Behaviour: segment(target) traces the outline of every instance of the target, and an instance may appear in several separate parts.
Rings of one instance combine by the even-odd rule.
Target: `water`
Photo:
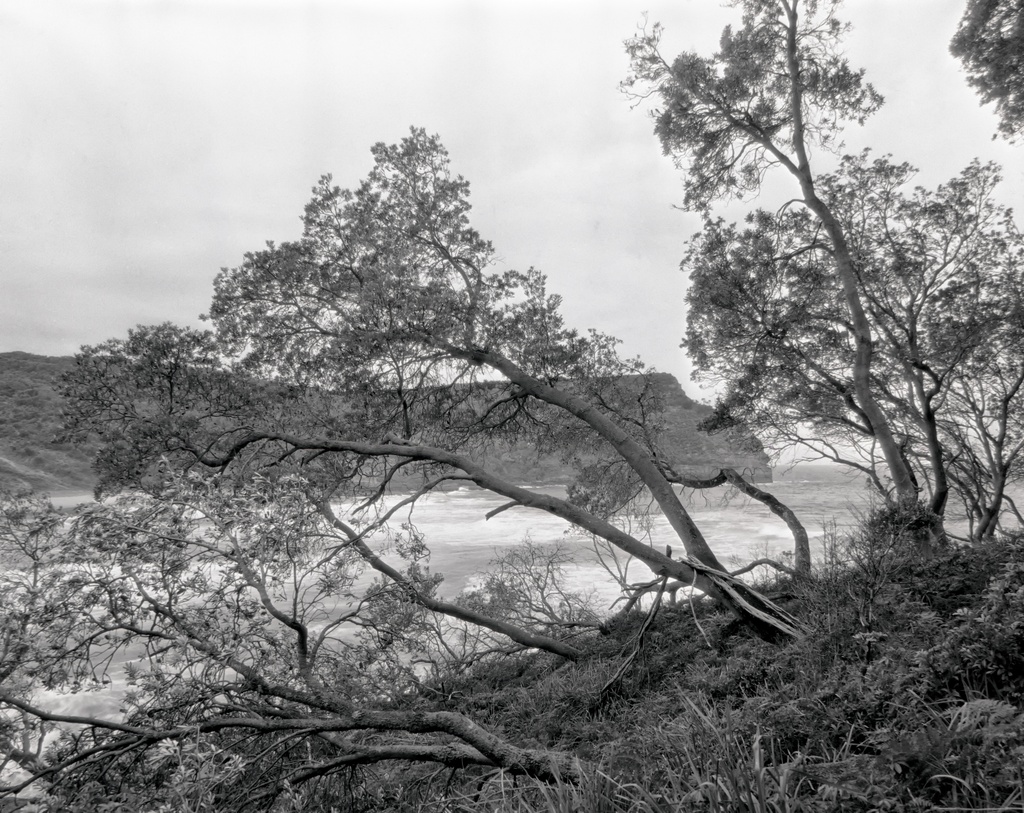
[[[617,587],[594,553],[592,542],[566,522],[540,511],[520,508],[507,510],[487,520],[485,515],[508,502],[505,498],[472,487],[426,495],[414,508],[394,518],[393,527],[410,520],[423,535],[431,553],[428,564],[431,572],[445,575],[440,594],[449,599],[479,583],[496,557],[505,549],[522,543],[526,539],[541,547],[559,546],[571,554],[575,563],[566,571],[573,589],[596,590],[601,602],[607,605],[618,595]],[[758,557],[783,558],[793,550],[793,538],[786,524],[762,504],[728,487],[701,491],[685,491],[681,497],[711,547],[725,565],[737,568]],[[823,536],[833,526],[839,532],[854,526],[870,505],[870,495],[863,477],[828,464],[800,464],[790,469],[776,472],[776,482],[762,486],[795,511],[811,537],[812,557],[820,556]],[[681,544],[665,519],[656,512],[650,517],[650,527],[633,534],[662,551],[667,544],[680,552]],[[50,499],[58,506],[69,509],[92,498],[85,492],[56,495]],[[627,573],[631,581],[645,581],[652,576],[643,564],[633,563]],[[564,489],[546,488],[546,492],[564,497]],[[401,564],[393,555],[388,557],[391,564]]]
[[[594,592],[599,607],[607,608],[620,595],[614,580],[597,559],[591,540],[573,529],[568,523],[539,511],[519,508],[505,511],[488,520],[485,515],[506,503],[506,499],[478,489],[465,488],[428,495],[408,514],[395,518],[395,524],[410,520],[425,537],[431,571],[446,577],[439,593],[449,598],[478,583],[500,551],[528,539],[538,547],[558,546],[570,552],[575,562],[565,571],[570,588]],[[713,550],[728,567],[738,567],[756,558],[783,558],[793,550],[793,538],[786,524],[760,503],[727,487],[699,492],[685,492],[682,499]],[[853,526],[869,505],[869,493],[863,479],[830,466],[803,464],[780,475],[777,482],[763,487],[795,511],[811,537],[812,556],[820,556],[823,536],[833,525],[839,532]],[[661,514],[650,516],[650,526],[634,534],[661,551],[668,545],[681,552],[679,539]],[[626,574],[632,583],[651,579],[650,571],[641,563],[633,563]],[[565,495],[558,489],[543,489],[559,496]]]

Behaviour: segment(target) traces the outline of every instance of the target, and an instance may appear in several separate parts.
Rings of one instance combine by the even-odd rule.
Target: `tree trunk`
[[[758,488],[753,484],[747,481],[733,469],[728,468],[721,470],[728,482],[745,494],[763,503],[773,513],[785,521],[794,539],[794,566],[797,573],[806,576],[810,575],[812,565],[808,533],[794,512],[773,495]]]
[[[679,499],[670,482],[647,450],[593,405],[574,395],[531,376],[507,358],[491,351],[480,349],[468,352],[449,347],[449,351],[467,359],[492,367],[533,397],[563,409],[587,424],[613,447],[627,464],[638,474],[683,544],[689,561],[676,561],[640,543],[608,524],[601,536],[647,564],[658,574],[686,581],[717,599],[765,639],[773,641],[802,636],[802,627],[793,617],[742,582],[730,576],[713,552]],[[594,524],[595,518],[583,511],[577,518],[562,515],[584,528]],[[618,541],[609,534],[617,535]]]
[[[811,561],[809,539],[806,530],[794,512],[773,495],[756,487],[732,468],[722,468],[717,476],[700,480],[681,476],[676,471],[671,471],[670,476],[673,481],[685,487],[700,490],[717,487],[727,482],[748,496],[761,502],[785,522],[794,538],[794,562],[796,572],[801,575],[811,575]]]
[[[870,325],[862,303],[856,269],[842,227],[828,206],[816,194],[805,142],[805,128],[803,116],[803,99],[797,39],[797,11],[795,3],[787,6],[787,68],[789,73],[792,126],[792,143],[797,162],[786,161],[785,165],[798,180],[805,204],[821,223],[832,244],[834,265],[851,319],[856,344],[853,373],[855,395],[882,450],[898,499],[902,501],[917,500],[917,488],[912,474],[893,435],[888,419],[875,398],[871,383],[871,368],[873,353],[873,340]]]

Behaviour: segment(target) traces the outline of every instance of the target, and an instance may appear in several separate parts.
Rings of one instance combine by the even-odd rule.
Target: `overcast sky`
[[[312,184],[327,172],[343,187],[355,186],[370,168],[372,143],[398,141],[412,124],[440,134],[458,171],[471,182],[475,225],[509,267],[544,269],[573,327],[601,329],[623,338],[625,350],[685,379],[690,370],[678,345],[684,330],[685,279],[677,267],[699,219],[672,207],[682,200],[681,175],[661,153],[647,111],[633,108],[617,87],[628,71],[622,42],[634,32],[644,13],[665,25],[664,52],[714,51],[721,27],[736,14],[713,0],[384,1],[220,0],[0,0],[0,349],[70,355],[81,345],[120,336],[137,323],[196,323],[209,302],[214,274],[270,240],[295,239]],[[845,138],[850,151],[867,146],[917,165],[927,186],[951,177],[975,156],[1004,164],[1006,203],[1024,195],[1024,148],[990,140],[996,124],[990,109],[981,109],[947,49],[965,0],[847,0],[842,16],[855,25],[846,50],[888,100],[881,113]]]

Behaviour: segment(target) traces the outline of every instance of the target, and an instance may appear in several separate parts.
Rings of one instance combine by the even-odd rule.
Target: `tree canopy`
[[[999,179],[995,166],[974,164],[934,191],[910,187],[912,168],[863,155],[844,159],[839,172],[819,177],[819,188],[844,227],[859,268],[859,283],[876,340],[872,383],[893,420],[898,442],[933,513],[942,514],[951,488],[980,536],[993,533],[1002,510],[1006,484],[1021,478],[1020,384],[1024,371],[1017,349],[1021,338],[1022,239],[1009,210],[992,200]],[[859,468],[885,494],[884,473],[879,473],[872,427],[853,396],[852,371],[855,361],[848,312],[835,297],[828,243],[821,239],[816,220],[800,209],[773,214],[759,209],[742,229],[716,220],[708,223],[683,264],[691,279],[686,346],[700,374],[727,384],[718,409],[717,424],[736,419],[756,428],[772,446],[795,445],[809,453]]]
[[[1024,4],[1019,0],[968,0],[962,19],[950,45],[950,50],[961,62],[967,73],[968,81],[979,94],[982,104],[994,102],[999,121],[999,134],[1012,140],[1024,132]]]
[[[700,374],[727,385],[712,429],[741,423],[756,428],[774,448],[794,447],[863,471],[882,494],[909,505],[923,499],[933,517],[933,541],[943,539],[943,518],[951,487],[966,508],[973,535],[991,534],[1007,508],[1005,484],[1019,476],[1019,366],[1012,348],[1019,337],[1021,240],[1010,210],[993,203],[999,169],[977,163],[933,192],[909,189],[914,170],[887,157],[847,156],[829,173],[811,165],[812,147],[827,154],[840,144],[844,123],[862,123],[881,105],[881,97],[845,59],[837,44],[845,27],[836,16],[838,2],[745,1],[742,26],[724,31],[719,50],[712,58],[686,52],[670,61],[661,54],[657,27],[630,41],[633,93],[656,98],[655,131],[665,151],[686,169],[686,204],[709,217],[683,265],[692,281],[686,346]],[[710,217],[712,202],[757,191],[771,168],[784,169],[797,183],[799,196],[776,212],[755,211],[744,229]]]
[[[359,187],[343,191],[325,177],[314,189],[298,241],[266,246],[216,277],[210,332],[159,324],[81,351],[63,382],[68,436],[99,439],[100,491],[110,498],[66,523],[36,504],[16,503],[8,517],[8,555],[24,564],[3,583],[20,614],[13,616],[1,702],[22,716],[8,731],[8,741],[41,742],[47,726],[85,724],[65,731],[49,759],[20,747],[16,762],[33,778],[55,779],[71,799],[116,792],[121,785],[162,787],[190,737],[212,759],[236,760],[232,797],[269,807],[291,787],[359,765],[399,759],[452,766],[490,766],[543,779],[575,776],[573,755],[516,744],[438,701],[427,689],[476,664],[538,650],[555,663],[574,660],[601,632],[601,618],[558,580],[560,553],[534,549],[506,557],[481,589],[444,599],[428,563],[430,542],[403,516],[423,496],[452,484],[471,484],[505,498],[502,510],[539,510],[568,521],[583,534],[649,566],[659,584],[702,590],[766,640],[800,637],[803,626],[790,614],[724,569],[688,513],[675,487],[683,479],[660,442],[662,403],[644,365],[618,356],[615,339],[595,332],[583,335],[566,327],[539,271],[495,270],[491,248],[469,224],[468,183],[451,172],[447,153],[436,137],[415,129],[400,144],[374,146],[375,167]],[[497,452],[522,443],[560,455],[579,471],[565,498],[505,480],[491,464]],[[37,703],[32,688],[101,685],[126,660],[130,687],[120,719],[59,714]],[[629,529],[653,505],[667,517],[683,548],[672,556]],[[134,773],[143,762],[162,766],[142,780]]]
[[[724,29],[719,51],[710,58],[687,52],[670,61],[659,51],[660,29],[647,30],[627,44],[634,71],[628,85],[641,95],[656,97],[662,105],[656,113],[656,133],[666,153],[675,156],[686,169],[686,205],[706,213],[715,200],[757,191],[766,172],[775,166],[784,169],[798,184],[801,202],[819,223],[830,250],[837,292],[842,296],[848,315],[855,352],[852,370],[852,394],[882,454],[896,493],[905,503],[917,500],[917,490],[910,467],[901,451],[891,422],[871,382],[875,340],[858,281],[858,270],[846,231],[830,205],[820,194],[810,156],[813,145],[828,148],[837,142],[843,121],[862,122],[879,108],[882,98],[863,78],[863,71],[852,70],[838,47],[845,26],[835,17],[837,2],[809,2],[806,7],[797,0],[750,0],[744,3],[742,26]]]

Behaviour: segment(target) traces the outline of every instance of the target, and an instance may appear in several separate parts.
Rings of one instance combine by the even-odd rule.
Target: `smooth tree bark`
[[[827,4],[823,19],[804,19],[799,0],[778,0],[774,4],[749,0],[743,4],[743,27],[725,32],[720,53],[709,59],[685,53],[670,65],[658,50],[659,28],[627,44],[634,64],[630,88],[641,87],[643,95],[659,95],[666,106],[657,114],[657,133],[666,152],[688,160],[687,205],[706,212],[715,199],[757,189],[766,170],[774,164],[783,167],[798,183],[801,203],[816,217],[829,242],[836,285],[846,307],[855,354],[852,369],[853,396],[868,428],[882,451],[898,500],[917,501],[916,482],[892,429],[891,420],[878,401],[872,376],[875,347],[859,284],[859,270],[843,228],[828,202],[819,196],[807,149],[811,140],[827,145],[836,140],[841,118],[862,121],[879,107],[882,98],[837,54],[839,25],[832,22],[833,4]]]
[[[667,478],[672,482],[690,489],[701,490],[714,488],[729,484],[745,495],[763,504],[774,514],[785,522],[794,540],[794,572],[803,576],[810,576],[812,566],[809,539],[806,529],[795,512],[774,495],[758,487],[732,468],[722,468],[716,476],[708,478],[692,478],[681,475],[669,465],[662,462]]]

